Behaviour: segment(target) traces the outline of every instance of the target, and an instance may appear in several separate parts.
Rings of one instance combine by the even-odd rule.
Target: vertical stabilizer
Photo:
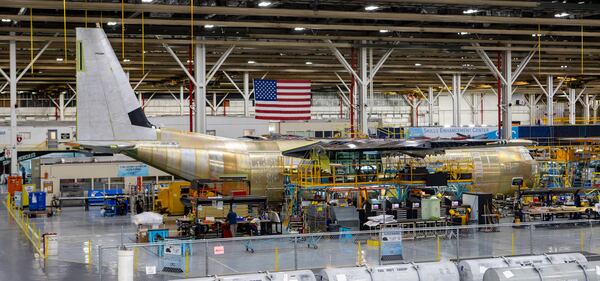
[[[76,65],[77,71],[77,141],[110,141],[115,140],[124,141],[147,140],[155,140],[157,136],[156,131],[146,117],[135,95],[128,78],[120,64],[103,29],[99,28],[76,28],[77,59]]]

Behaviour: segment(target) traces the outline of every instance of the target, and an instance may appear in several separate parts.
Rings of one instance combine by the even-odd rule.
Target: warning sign
[[[224,246],[215,246],[214,249],[214,255],[220,255],[224,254]]]

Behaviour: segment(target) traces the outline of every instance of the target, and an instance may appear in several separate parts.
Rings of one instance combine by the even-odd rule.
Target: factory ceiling
[[[342,84],[338,76],[350,84],[351,76],[335,56],[332,48],[338,49],[349,63],[353,62],[352,49],[368,47],[376,64],[390,49],[394,49],[375,77],[373,86],[377,92],[406,92],[430,86],[440,88],[444,86],[437,74],[449,81],[452,74],[461,73],[465,82],[475,75],[471,88],[486,91],[497,86],[497,80],[478,52],[484,51],[496,65],[505,50],[512,50],[513,70],[531,54],[531,60],[517,80],[519,91],[542,94],[533,76],[543,83],[547,74],[570,78],[573,88],[587,86],[590,94],[600,87],[600,6],[593,1],[415,0],[357,1],[350,0],[278,1],[204,0],[191,3],[187,0],[137,0],[133,1],[89,0],[72,1],[36,0],[0,0],[0,69],[8,70],[8,41],[17,40],[17,62],[19,70],[25,68],[36,54],[48,42],[52,42],[19,83],[19,91],[62,91],[75,82],[75,27],[103,26],[134,85],[144,77],[138,91],[177,91],[187,77],[163,45],[168,45],[186,66],[191,59],[191,44],[206,44],[208,69],[233,45],[231,53],[220,68],[241,85],[242,72],[249,71],[252,77],[309,79],[313,82],[315,90],[334,91]],[[218,71],[207,92],[237,92],[223,71]]]

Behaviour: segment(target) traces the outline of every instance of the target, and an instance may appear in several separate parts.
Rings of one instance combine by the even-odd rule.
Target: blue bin
[[[46,209],[46,192],[30,192],[29,195],[29,210],[32,211],[45,211]]]

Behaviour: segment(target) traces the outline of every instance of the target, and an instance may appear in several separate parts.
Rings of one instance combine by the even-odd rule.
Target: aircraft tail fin
[[[120,63],[103,29],[99,28],[76,28],[77,55],[76,59],[77,83],[77,141],[120,141],[157,140],[157,131],[148,120],[141,107],[130,84],[129,80]]]

